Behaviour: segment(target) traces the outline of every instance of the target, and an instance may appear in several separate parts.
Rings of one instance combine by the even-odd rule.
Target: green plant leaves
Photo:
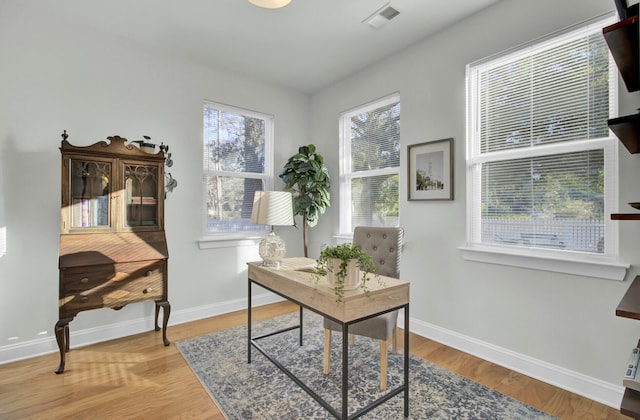
[[[330,178],[328,169],[324,164],[324,158],[317,153],[315,145],[311,144],[299,147],[298,153],[289,158],[279,176],[285,184],[284,190],[293,193],[294,209],[295,215],[306,217],[307,224],[312,227],[316,225],[320,216],[330,205]]]
[[[349,261],[355,259],[361,272],[360,287],[369,295],[367,287],[368,275],[377,271],[377,266],[371,257],[357,245],[350,243],[345,243],[330,247],[324,246],[319,257],[316,261],[315,269],[318,274],[316,276],[316,283],[321,273],[325,273],[329,268],[328,260],[335,259],[340,259],[340,264],[339,271],[335,273],[337,278],[334,290],[337,297],[337,301],[341,301],[344,296],[344,281]],[[379,279],[376,273],[375,277]]]

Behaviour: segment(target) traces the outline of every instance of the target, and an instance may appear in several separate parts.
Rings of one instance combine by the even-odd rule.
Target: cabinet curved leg
[[[170,304],[167,300],[162,302],[156,302],[155,309],[155,330],[157,331],[161,330],[158,324],[159,312],[161,306],[163,310],[163,324],[162,328],[163,340],[165,346],[171,345],[167,338],[166,331],[171,308]]]
[[[65,338],[65,351],[68,352],[70,351],[70,334],[69,327],[68,323],[67,323],[64,328]]]
[[[56,374],[60,374],[64,372],[66,357],[65,353],[69,351],[69,323],[73,318],[66,318],[64,319],[60,319],[56,324],[54,329],[57,343],[59,348],[60,356],[60,363],[58,367],[55,371]]]

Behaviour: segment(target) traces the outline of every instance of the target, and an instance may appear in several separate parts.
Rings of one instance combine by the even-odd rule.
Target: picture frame
[[[439,140],[431,141],[408,146],[408,201],[423,200],[453,200],[454,196],[453,179],[453,137]]]

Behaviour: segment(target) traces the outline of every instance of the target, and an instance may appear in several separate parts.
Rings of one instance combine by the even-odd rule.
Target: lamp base
[[[279,268],[280,266],[280,260],[282,260],[286,254],[286,249],[285,242],[272,230],[267,237],[262,240],[259,245],[259,254],[263,261],[263,266]]]

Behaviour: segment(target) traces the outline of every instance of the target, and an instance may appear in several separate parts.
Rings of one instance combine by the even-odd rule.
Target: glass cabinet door
[[[110,203],[109,199],[111,191],[112,169],[111,162],[71,159],[71,204],[71,228],[110,227]]]
[[[130,227],[137,227],[141,226],[154,227],[158,227],[158,166],[135,163],[124,163],[124,169],[125,191],[125,226]]]

